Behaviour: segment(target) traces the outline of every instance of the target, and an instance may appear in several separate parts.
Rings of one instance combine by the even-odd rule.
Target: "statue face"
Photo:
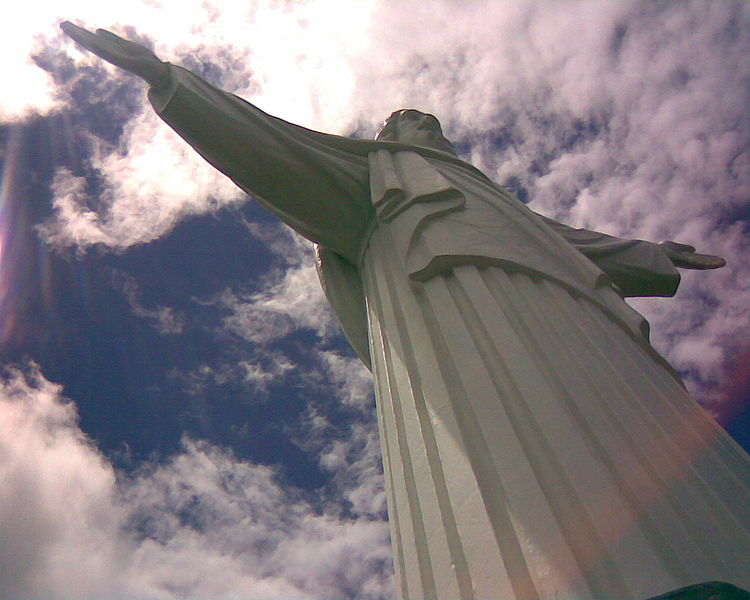
[[[446,152],[455,153],[451,143],[443,135],[439,121],[432,115],[413,109],[405,109],[394,112],[389,118],[376,139],[380,140],[395,141],[407,144],[432,148]]]

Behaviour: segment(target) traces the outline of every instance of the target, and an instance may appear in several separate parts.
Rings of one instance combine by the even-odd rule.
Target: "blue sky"
[[[334,133],[372,137],[387,114],[400,107],[416,107],[435,114],[464,157],[549,217],[613,234],[654,240],[673,239],[728,258],[727,268],[709,273],[686,273],[676,298],[633,301],[651,322],[653,343],[680,371],[693,394],[747,449],[750,445],[750,270],[747,265],[750,210],[750,7],[736,2],[301,2],[133,2],[111,8],[82,0],[62,8],[33,1],[0,26],[0,60],[9,85],[0,99],[0,360],[5,368],[0,389],[0,595],[4,598],[123,598],[393,598],[387,519],[370,376],[344,340],[316,282],[311,247],[208,166],[155,116],[145,102],[144,85],[76,49],[56,27],[65,18],[91,28],[104,27],[151,44],[162,58],[189,67],[215,83],[292,122]]]

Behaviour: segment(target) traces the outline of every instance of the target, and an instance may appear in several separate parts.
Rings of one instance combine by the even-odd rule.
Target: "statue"
[[[748,455],[688,396],[678,376],[648,342],[648,323],[622,300],[625,296],[673,296],[680,281],[676,268],[720,268],[725,261],[683,244],[625,240],[564,225],[538,215],[455,154],[434,116],[411,109],[394,112],[375,140],[352,139],[313,131],[275,118],[177,66],[162,62],[148,49],[103,30],[91,33],[66,21],[62,30],[85,48],[148,81],[150,102],[162,119],[208,161],[316,246],[320,280],[350,342],[374,375],[398,590],[402,598],[547,600],[554,598],[638,600],[713,580],[750,588],[750,507]]]

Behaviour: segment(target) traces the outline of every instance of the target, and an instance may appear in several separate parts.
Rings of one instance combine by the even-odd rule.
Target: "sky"
[[[393,598],[392,563],[371,380],[345,341],[316,281],[311,245],[281,224],[209,166],[150,111],[142,83],[76,48],[57,28],[66,18],[89,28],[103,27],[151,46],[162,59],[182,65],[277,116],[320,131],[371,138],[392,110],[410,106],[435,114],[460,154],[546,217],[620,236],[684,242],[728,259],[725,269],[685,273],[676,298],[630,301],[651,322],[653,345],[678,369],[694,396],[747,450],[750,444],[750,4],[725,0],[669,2],[593,1],[291,1],[129,0],[122,3],[27,1],[0,23],[0,63],[4,76],[0,115],[0,597],[7,600]]]

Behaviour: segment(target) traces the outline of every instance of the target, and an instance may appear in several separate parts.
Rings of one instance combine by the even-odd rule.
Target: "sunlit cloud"
[[[224,291],[215,303],[228,313],[223,323],[227,329],[250,342],[263,344],[278,340],[301,328],[312,330],[321,338],[327,338],[339,332],[338,327],[321,289],[315,267],[311,245],[298,236],[285,233],[275,243],[276,254],[286,267],[284,271],[274,271],[271,277],[261,289],[252,293],[239,293],[230,289]]]
[[[119,149],[107,149],[103,143],[93,138],[94,154],[92,165],[105,181],[105,187],[96,198],[92,198],[84,178],[61,168],[53,182],[55,219],[39,228],[42,235],[52,246],[85,248],[91,245],[100,244],[117,249],[151,241],[172,230],[175,225],[187,216],[215,211],[227,206],[236,206],[246,202],[246,196],[227,179],[206,163],[171,131],[164,127],[152,113],[143,112],[128,123]]]
[[[133,477],[120,476],[78,427],[75,405],[63,397],[61,387],[47,381],[34,365],[5,372],[0,389],[0,505],[4,560],[0,562],[0,595],[5,598],[45,597],[51,600],[113,598],[144,600],[180,598],[254,599],[333,598],[355,593],[360,598],[392,598],[387,523],[370,515],[347,517],[315,508],[292,489],[281,487],[275,469],[239,460],[226,450],[203,442],[184,440],[183,452],[153,465],[147,465]],[[369,496],[367,476],[347,487],[352,497]]]

